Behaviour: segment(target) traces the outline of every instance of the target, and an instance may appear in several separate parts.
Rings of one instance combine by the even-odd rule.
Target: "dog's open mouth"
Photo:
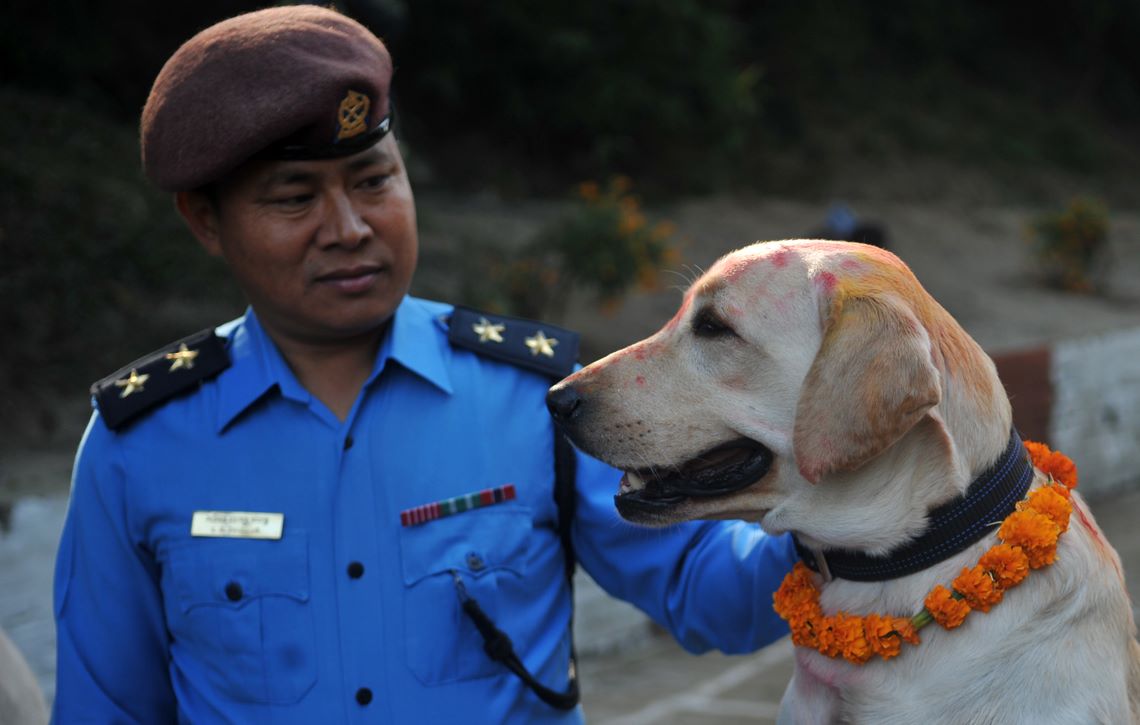
[[[705,498],[725,495],[749,486],[764,476],[772,465],[773,455],[768,448],[750,439],[739,439],[716,447],[680,465],[663,468],[645,468],[626,472],[621,481],[621,491],[614,499],[620,511],[623,507],[640,508],[661,508],[675,505],[689,498]]]

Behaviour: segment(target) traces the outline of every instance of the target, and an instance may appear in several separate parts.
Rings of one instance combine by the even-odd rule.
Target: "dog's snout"
[[[583,400],[577,389],[573,385],[559,384],[549,390],[546,399],[548,409],[556,421],[563,424],[571,422],[581,411]]]

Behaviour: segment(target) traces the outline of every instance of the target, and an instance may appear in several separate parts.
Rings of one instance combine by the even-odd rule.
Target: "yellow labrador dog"
[[[554,416],[580,448],[625,471],[615,501],[623,517],[658,526],[687,519],[738,518],[758,521],[772,535],[791,531],[819,589],[824,613],[913,615],[936,585],[946,585],[996,542],[996,526],[1044,475],[1030,466],[1011,426],[1010,405],[990,359],[892,253],[854,243],[802,240],[755,244],[723,257],[690,288],[677,315],[655,335],[588,366],[552,388],[548,401]],[[1070,526],[1060,540],[1055,564],[1034,570],[987,613],[975,612],[957,630],[931,625],[896,658],[855,665],[797,646],[795,673],[781,704],[780,723],[1127,723],[1140,721],[1140,648],[1120,562],[1077,494]]]

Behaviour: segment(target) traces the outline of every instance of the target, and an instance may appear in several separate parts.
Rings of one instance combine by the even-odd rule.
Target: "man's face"
[[[408,289],[416,263],[418,246],[414,202],[404,163],[391,134],[370,149],[346,158],[310,161],[253,161],[220,186],[217,201],[203,212],[210,222],[194,231],[210,253],[223,256],[267,330],[276,337],[308,343],[336,342],[376,332],[392,315]]]

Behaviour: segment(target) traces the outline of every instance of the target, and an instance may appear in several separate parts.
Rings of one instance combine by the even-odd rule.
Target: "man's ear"
[[[178,211],[195,237],[210,255],[218,257],[222,256],[219,229],[219,213],[216,202],[203,191],[176,191],[175,198],[175,204]]]
[[[912,312],[898,301],[873,298],[845,299],[827,322],[822,345],[806,377],[798,400],[794,432],[794,451],[800,473],[813,484],[830,472],[855,470],[899,440],[941,399],[941,379],[931,357],[929,336]]]

